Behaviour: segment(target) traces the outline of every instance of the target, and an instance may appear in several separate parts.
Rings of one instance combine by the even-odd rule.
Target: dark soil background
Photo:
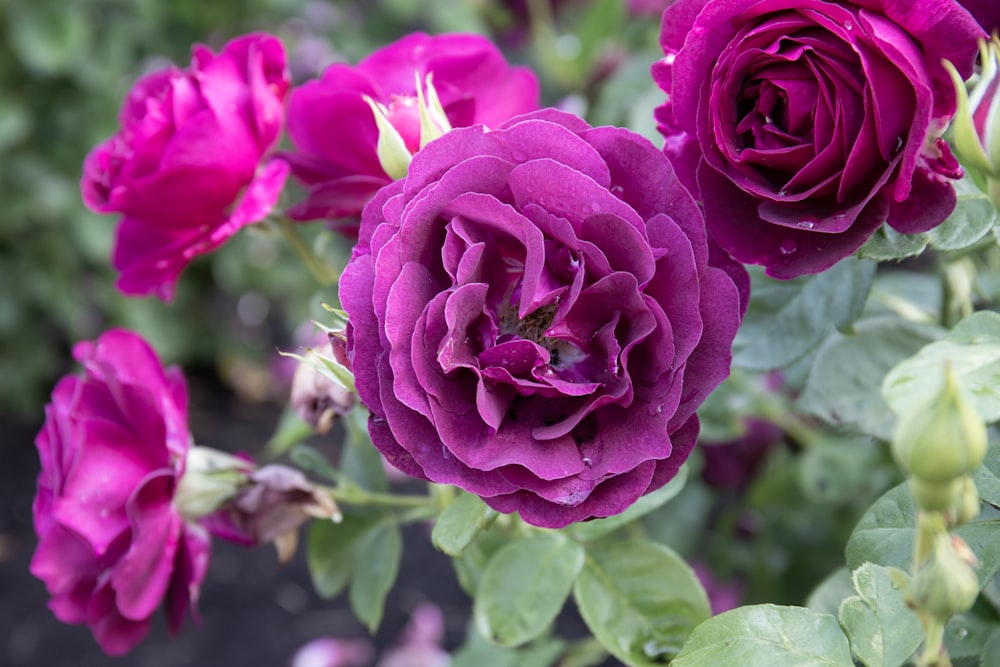
[[[45,586],[27,571],[35,546],[31,507],[39,465],[33,440],[41,424],[8,419],[0,423],[4,433],[0,448],[0,667],[96,667],[106,665],[125,667],[279,667],[287,665],[297,648],[315,637],[367,637],[367,630],[354,618],[344,595],[332,600],[321,600],[312,590],[302,547],[291,563],[279,568],[273,547],[249,549],[214,540],[210,571],[203,585],[200,606],[201,624],[188,623],[177,638],[168,638],[162,616],[155,618],[149,637],[126,657],[110,658],[101,652],[86,626],[70,626],[59,623],[48,609]],[[411,526],[405,530],[404,556],[399,577],[387,601],[385,618],[374,642],[382,650],[395,644],[413,609],[422,602],[431,601],[443,610],[446,622],[446,649],[453,650],[463,643],[471,614],[471,601],[458,584],[449,558],[433,549],[425,526]],[[256,451],[269,436],[279,414],[278,405],[241,403],[212,381],[190,380],[191,428],[198,442],[222,449]],[[577,637],[587,633],[570,602],[559,621],[560,634]]]

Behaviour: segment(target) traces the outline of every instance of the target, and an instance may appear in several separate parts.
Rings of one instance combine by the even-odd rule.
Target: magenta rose
[[[141,77],[124,101],[120,114],[121,130],[91,151],[85,160],[81,188],[85,204],[98,213],[122,213],[111,261],[120,274],[117,287],[128,295],[157,295],[166,300],[171,299],[178,276],[194,256],[212,251],[247,224],[262,220],[272,208],[282,188],[288,168],[281,160],[262,161],[280,137],[283,119],[283,101],[289,85],[284,48],[276,38],[257,33],[230,41],[218,55],[201,45],[194,47],[191,66],[185,70],[172,67]]]
[[[163,369],[153,350],[136,334],[120,329],[104,333],[95,343],[85,342],[74,347],[74,355],[83,365],[83,374],[64,377],[56,387],[46,411],[46,422],[36,440],[42,466],[34,506],[34,524],[39,540],[30,568],[33,575],[44,581],[51,597],[49,606],[61,622],[88,624],[101,648],[110,655],[123,655],[143,639],[149,629],[152,616],[165,600],[168,626],[172,633],[178,631],[189,609],[193,612],[209,558],[209,539],[205,530],[184,521],[171,503],[191,440],[186,421],[187,397],[183,377],[176,368]]]
[[[955,94],[940,60],[950,59],[964,76],[971,74],[981,28],[954,0],[867,0],[858,2],[815,0],[676,0],[664,14],[660,41],[667,56],[653,67],[653,77],[670,97],[656,114],[681,180],[701,194],[710,236],[740,262],[764,265],[769,275],[780,279],[822,271],[857,250],[884,221],[903,234],[927,231],[944,221],[957,202],[951,181],[962,173],[940,135],[956,109]]]
[[[288,156],[294,174],[308,189],[307,199],[288,212],[295,219],[358,217],[369,198],[392,180],[382,169],[376,151],[378,132],[374,116],[365,96],[386,107],[388,119],[412,153],[420,146],[417,79],[423,84],[429,74],[450,124],[455,128],[480,123],[493,128],[515,115],[538,109],[538,81],[527,68],[509,66],[501,52],[486,38],[471,34],[449,34],[434,36],[415,32],[371,54],[354,67],[336,63],[325,70],[321,79],[307,83],[291,92],[288,115],[288,131],[296,150]],[[345,230],[356,230],[356,221],[345,224]]]
[[[341,279],[340,296],[349,317],[347,349],[360,397],[371,411],[369,429],[373,442],[391,463],[413,476],[462,487],[503,513],[518,511],[527,522],[548,528],[618,513],[673,477],[690,452],[699,429],[695,409],[729,371],[731,342],[740,323],[747,282],[743,268],[709,249],[701,214],[664,155],[639,135],[616,127],[591,128],[579,118],[549,109],[516,118],[491,131],[481,126],[453,130],[417,153],[406,177],[381,190],[364,211],[358,243]]]

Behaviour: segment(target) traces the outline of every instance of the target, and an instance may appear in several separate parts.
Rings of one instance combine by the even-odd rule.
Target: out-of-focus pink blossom
[[[33,510],[39,542],[31,563],[31,573],[44,581],[51,597],[49,605],[58,619],[69,624],[87,623],[102,649],[111,656],[127,653],[148,634],[152,616],[164,601],[169,631],[178,632],[189,609],[193,614],[208,562],[210,542],[206,530],[185,520],[172,502],[191,442],[187,424],[187,396],[183,377],[176,368],[164,369],[150,346],[134,332],[113,329],[94,342],[79,343],[74,349],[75,358],[83,365],[83,374],[64,377],[56,387],[46,411],[46,422],[36,441],[42,465]]]
[[[708,596],[712,613],[717,615],[740,606],[741,602],[741,587],[737,584],[732,582],[724,583],[717,579],[709,567],[703,563],[697,562],[692,564],[692,568],[705,590]]]
[[[371,642],[364,639],[351,639],[317,638],[300,647],[292,658],[289,667],[365,667],[369,664],[374,652]]]
[[[196,256],[212,251],[245,225],[262,220],[275,204],[289,167],[281,160],[262,161],[279,138],[283,121],[283,105],[289,82],[283,44],[268,34],[252,34],[230,41],[218,55],[200,44],[194,48],[190,68],[171,67],[140,78],[124,101],[120,114],[121,131],[93,149],[85,160],[81,188],[85,204],[98,213],[122,213],[111,261],[120,275],[116,286],[127,295],[156,295],[169,301],[181,270]]]

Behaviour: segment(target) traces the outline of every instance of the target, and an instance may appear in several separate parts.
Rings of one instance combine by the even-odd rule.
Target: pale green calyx
[[[953,483],[976,469],[983,461],[987,448],[987,433],[984,421],[970,402],[951,367],[947,366],[944,373],[944,381],[941,390],[933,399],[901,416],[892,444],[892,451],[899,464],[913,475],[915,484],[939,487],[953,487]],[[960,486],[954,493],[960,492]],[[941,509],[929,507],[925,509]]]
[[[452,129],[439,98],[433,83],[433,73],[428,73],[425,80],[425,84],[427,92],[425,98],[418,72],[415,72],[416,88],[418,99],[418,108],[420,116],[420,148],[424,147],[429,143]]]
[[[373,100],[369,96],[364,96],[374,115],[379,134],[377,145],[377,154],[381,167],[390,178],[397,180],[404,177],[407,173],[409,165],[412,160],[412,155],[407,147],[403,138],[397,129],[393,126],[388,117],[388,110],[382,105]]]
[[[179,513],[188,520],[195,520],[213,513],[229,500],[236,496],[242,486],[246,484],[249,475],[255,467],[252,463],[221,451],[201,446],[192,446],[187,453],[184,472],[179,481],[172,501]]]
[[[989,196],[994,205],[1000,207],[1000,40],[995,34],[990,41],[980,39],[980,52],[981,70],[970,91],[953,64],[946,60],[942,63],[950,74],[956,93],[957,109],[951,124],[951,144],[955,154],[977,186]]]

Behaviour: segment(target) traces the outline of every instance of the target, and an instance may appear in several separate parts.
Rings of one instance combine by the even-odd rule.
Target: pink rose
[[[46,421],[36,440],[42,465],[33,510],[39,542],[31,564],[31,573],[44,581],[51,597],[49,605],[59,621],[88,624],[101,648],[109,655],[125,654],[146,636],[155,610],[165,601],[168,626],[172,633],[178,631],[189,608],[193,612],[209,557],[209,538],[202,528],[185,522],[171,502],[191,441],[186,419],[187,397],[183,377],[176,368],[164,370],[154,352],[140,336],[122,329],[105,333],[96,343],[84,342],[74,347],[74,355],[83,365],[83,374],[64,377],[56,387],[46,411]]]
[[[509,66],[501,52],[486,38],[470,34],[429,35],[416,32],[368,56],[355,67],[337,63],[326,69],[321,78],[294,89],[289,99],[288,130],[296,151],[288,156],[294,175],[309,188],[306,200],[288,211],[293,218],[302,220],[359,216],[365,204],[379,188],[393,181],[382,169],[376,151],[378,132],[374,116],[364,96],[386,107],[388,118],[412,153],[419,149],[419,116],[417,106],[416,77],[423,84],[429,74],[452,128],[481,124],[495,128],[510,118],[538,108],[538,81],[527,68]]]
[[[194,256],[212,251],[245,225],[262,220],[272,208],[283,185],[288,168],[282,161],[261,162],[263,157],[279,138],[283,120],[283,101],[289,85],[284,48],[275,37],[255,33],[230,41],[218,55],[201,45],[194,47],[191,67],[185,70],[172,67],[146,75],[135,84],[120,111],[121,130],[91,151],[85,161],[81,186],[84,202],[97,213],[122,213],[111,261],[120,274],[117,287],[128,295],[157,295],[166,300],[171,299],[178,275]]]

